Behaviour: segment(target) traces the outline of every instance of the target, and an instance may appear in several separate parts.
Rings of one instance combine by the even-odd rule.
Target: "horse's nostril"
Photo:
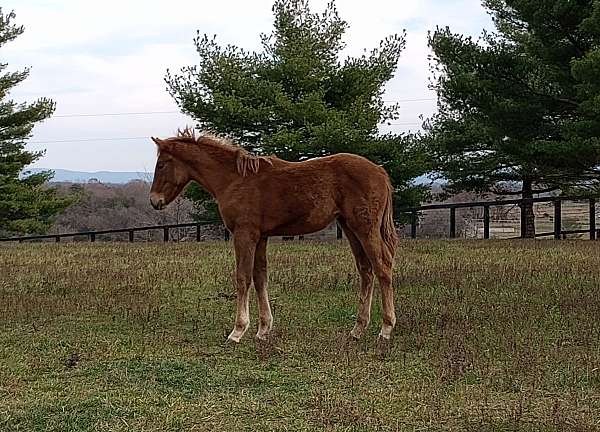
[[[150,197],[150,202],[153,208],[159,210],[163,208],[165,202],[163,197],[157,196],[153,194]]]

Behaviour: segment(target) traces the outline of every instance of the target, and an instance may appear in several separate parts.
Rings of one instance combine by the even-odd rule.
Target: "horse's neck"
[[[190,167],[192,170],[192,178],[197,182],[213,196],[218,199],[232,182],[238,177],[235,165],[235,155],[226,153],[220,155],[214,152],[207,153],[194,160],[190,161]]]

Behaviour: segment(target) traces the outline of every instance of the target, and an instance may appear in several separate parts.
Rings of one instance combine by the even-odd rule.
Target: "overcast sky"
[[[229,43],[251,50],[260,49],[259,33],[270,33],[272,24],[271,0],[168,1],[140,0],[90,2],[77,0],[3,0],[3,12],[14,10],[17,15],[16,23],[25,25],[25,33],[2,48],[2,61],[8,63],[10,70],[31,66],[31,76],[10,94],[16,101],[30,101],[42,96],[53,98],[57,104],[56,115],[36,127],[28,148],[46,150],[46,155],[34,167],[94,171],[153,171],[156,153],[149,136],[166,137],[193,121],[180,113],[166,90],[163,79],[167,68],[175,71],[198,62],[193,42],[196,32],[215,34],[221,44]],[[385,36],[407,30],[407,46],[401,57],[395,77],[386,88],[385,101],[401,101],[401,117],[392,128],[399,131],[419,129],[419,115],[429,116],[435,109],[435,94],[428,90],[428,68],[426,34],[437,26],[449,26],[453,31],[476,36],[485,28],[491,28],[491,21],[478,0],[373,0],[367,1],[337,0],[340,16],[350,24],[345,37],[347,45],[344,55],[358,55],[377,46]],[[317,12],[323,10],[326,0],[311,0],[311,8]],[[96,115],[116,113],[147,113],[136,115]]]

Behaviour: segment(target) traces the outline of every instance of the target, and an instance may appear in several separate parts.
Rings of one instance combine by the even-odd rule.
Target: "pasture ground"
[[[395,278],[398,320],[394,339],[386,348],[375,344],[381,320],[378,296],[369,332],[359,343],[346,340],[354,320],[358,279],[348,245],[299,243],[270,245],[270,289],[275,319],[275,334],[269,343],[255,344],[256,319],[254,299],[251,329],[238,347],[223,344],[233,322],[232,251],[226,243],[150,244],[25,244],[0,246],[0,431],[255,431],[288,430],[372,431],[376,430],[479,431],[591,431],[600,429],[600,243],[585,241],[421,241],[403,241],[398,248]]]

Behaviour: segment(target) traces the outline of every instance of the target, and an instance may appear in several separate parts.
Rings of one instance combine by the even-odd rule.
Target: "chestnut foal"
[[[389,339],[396,321],[392,283],[392,269],[397,236],[392,219],[392,188],[387,174],[383,168],[360,156],[349,154],[340,154],[299,162],[289,162],[273,157],[255,156],[223,139],[209,135],[195,136],[193,130],[187,128],[175,137],[164,139],[152,138],[158,147],[158,156],[150,198],[151,203],[155,209],[161,210],[174,199],[191,180],[196,181],[216,199],[224,223],[233,234],[236,262],[235,282],[237,291],[237,311],[235,325],[227,340],[238,343],[249,326],[249,287],[253,281],[257,296],[259,316],[257,339],[266,339],[272,327],[272,317],[267,290],[267,264],[266,249],[268,236],[292,236],[310,233],[323,229],[337,218],[350,244],[361,280],[357,321],[350,335],[359,339],[369,324],[374,276],[378,279],[382,295],[383,321],[379,337]]]

